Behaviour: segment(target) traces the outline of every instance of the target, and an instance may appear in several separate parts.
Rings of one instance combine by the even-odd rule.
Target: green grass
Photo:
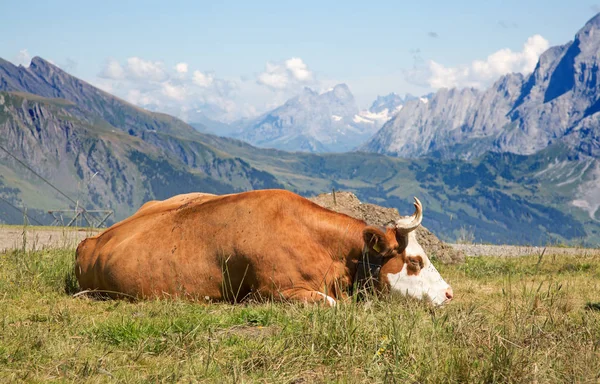
[[[19,107],[23,100],[39,102],[51,105],[54,105],[62,107],[73,107],[77,105],[72,102],[65,99],[57,98],[48,98],[41,96],[29,93],[23,92],[0,92],[4,96],[6,97],[6,103],[12,101],[12,104]]]
[[[511,259],[493,258],[471,258],[461,265],[438,265],[440,271],[453,286],[456,300],[443,308],[434,308],[422,303],[397,297],[381,300],[374,298],[362,303],[343,303],[334,309],[290,303],[196,304],[183,301],[163,300],[139,302],[95,300],[71,296],[77,289],[72,270],[74,250],[48,250],[35,252],[11,251],[0,256],[0,382],[198,382],[263,382],[286,383],[339,382],[432,382],[597,382],[600,374],[600,312],[586,309],[586,304],[600,301],[600,261],[589,256],[571,257],[545,256],[539,264],[537,257]]]

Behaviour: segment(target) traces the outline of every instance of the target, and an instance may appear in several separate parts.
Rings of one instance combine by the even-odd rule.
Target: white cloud
[[[292,75],[296,79],[300,81],[307,81],[312,79],[312,73],[308,69],[307,65],[303,61],[302,59],[298,58],[292,58],[285,61],[285,65]]]
[[[114,90],[113,83],[113,81],[102,77],[100,77],[90,81],[90,84],[104,91],[112,94]]]
[[[166,82],[162,84],[162,92],[163,94],[171,99],[178,101],[184,101],[186,96],[186,92],[185,87],[181,86],[174,85],[168,82]]]
[[[151,95],[144,93],[136,89],[132,89],[127,92],[126,99],[130,102],[137,105],[141,106],[145,106],[158,105],[161,103]]]
[[[214,75],[210,74],[205,74],[200,71],[196,70],[193,74],[193,82],[200,87],[205,88],[207,88],[211,86],[214,80]]]
[[[129,75],[139,79],[151,80],[156,81],[162,81],[166,79],[167,75],[164,69],[164,65],[160,62],[155,62],[147,61],[137,57],[132,57],[127,59],[127,71]]]
[[[180,62],[172,66],[167,66],[161,61],[150,61],[137,57],[131,57],[120,62],[110,58],[93,83],[102,89],[121,97],[132,103],[142,107],[171,114],[190,121],[194,121],[196,111],[200,110],[209,117],[229,121],[242,117],[249,117],[255,115],[256,111],[244,104],[244,101],[237,98],[242,81],[238,79],[230,79],[218,78],[215,73],[192,69],[186,62]],[[263,89],[252,80],[248,79],[244,82],[254,84],[254,89]],[[252,100],[252,95],[247,98]]]
[[[291,86],[295,86],[308,83],[313,80],[313,75],[301,58],[294,58],[289,59],[282,63],[278,64],[267,62],[265,67],[265,71],[258,75],[257,82],[274,90],[282,90]]]
[[[23,49],[21,50],[20,50],[16,57],[15,62],[16,64],[25,66],[29,66],[29,65],[31,61],[31,57],[27,49]]]
[[[176,64],[175,69],[176,71],[181,74],[184,74],[188,72],[188,64],[184,62],[183,62]]]
[[[517,72],[526,74],[532,72],[541,54],[549,48],[549,42],[540,35],[534,35],[529,38],[523,46],[522,52],[514,52],[509,49],[502,49],[490,55],[484,60],[475,60],[470,65],[454,67],[447,67],[432,60],[428,64],[429,76],[427,81],[430,86],[435,89],[441,88],[466,87],[484,88],[488,86],[501,76],[508,73]]]
[[[113,59],[109,59],[106,64],[100,75],[101,77],[109,79],[123,79],[125,76],[125,72],[123,68],[118,61]]]
[[[237,78],[223,78],[212,72],[190,66],[185,60],[167,66],[163,61],[152,61],[139,57],[131,57],[123,60],[109,59],[93,83],[105,90],[125,99],[139,106],[171,114],[190,121],[194,121],[196,114],[201,113],[211,118],[226,121],[252,117],[282,104],[291,97],[296,96],[303,86],[319,87],[312,72],[303,60],[297,57],[292,57],[280,62],[266,62],[265,71],[254,76],[241,76]]]
[[[285,72],[280,70],[280,67],[272,65],[269,63],[267,63],[267,70],[258,76],[258,83],[274,89],[282,89],[286,88],[289,82],[288,76]]]
[[[123,65],[118,61],[114,59],[109,59],[100,74],[100,76],[108,79],[119,80],[133,80],[145,82],[150,81],[159,82],[167,80],[169,76],[164,68],[164,64],[161,62],[155,62],[147,61],[137,57],[129,57]]]

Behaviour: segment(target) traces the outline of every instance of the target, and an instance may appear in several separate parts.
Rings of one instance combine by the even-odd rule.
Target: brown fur
[[[344,297],[345,287],[351,284],[357,261],[361,254],[366,241],[376,240],[381,254],[385,254],[388,261],[381,271],[400,272],[404,262],[393,228],[382,229],[368,226],[362,221],[325,209],[293,193],[282,190],[262,190],[229,195],[190,194],[177,196],[161,202],[148,202],[131,217],[80,243],[76,255],[76,275],[82,289],[118,292],[137,298],[180,296],[192,299],[238,301],[250,295],[280,299],[295,299],[307,301],[324,301],[318,291],[334,298]]]

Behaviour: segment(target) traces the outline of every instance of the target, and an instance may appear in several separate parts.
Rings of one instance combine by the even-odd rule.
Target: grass
[[[587,256],[558,258],[547,254],[538,264],[538,257],[514,258],[470,258],[462,265],[438,265],[440,271],[453,286],[457,299],[441,309],[399,297],[344,303],[333,309],[290,303],[196,304],[174,300],[162,300],[139,302],[101,301],[71,296],[78,289],[72,271],[74,251],[70,249],[35,251],[14,250],[0,255],[0,382],[263,382],[286,383],[341,382],[420,382],[598,382],[600,375],[600,313],[587,304],[600,301],[600,260]]]

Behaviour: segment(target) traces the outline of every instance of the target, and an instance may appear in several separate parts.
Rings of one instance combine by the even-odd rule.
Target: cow
[[[396,292],[440,305],[453,299],[452,289],[443,279],[417,241],[414,231],[421,225],[423,214],[422,203],[414,197],[414,215],[400,219],[391,227],[368,226],[364,221],[326,209],[294,193],[284,190],[257,190],[229,195],[216,195],[197,193],[176,196],[164,201],[149,201],[132,216],[81,242],[76,249],[75,273],[81,289],[102,292],[113,298],[128,297],[138,299],[166,297],[182,297],[193,300],[238,302],[249,297],[320,303],[332,306],[356,292],[358,285],[368,281],[374,290],[381,293]]]

